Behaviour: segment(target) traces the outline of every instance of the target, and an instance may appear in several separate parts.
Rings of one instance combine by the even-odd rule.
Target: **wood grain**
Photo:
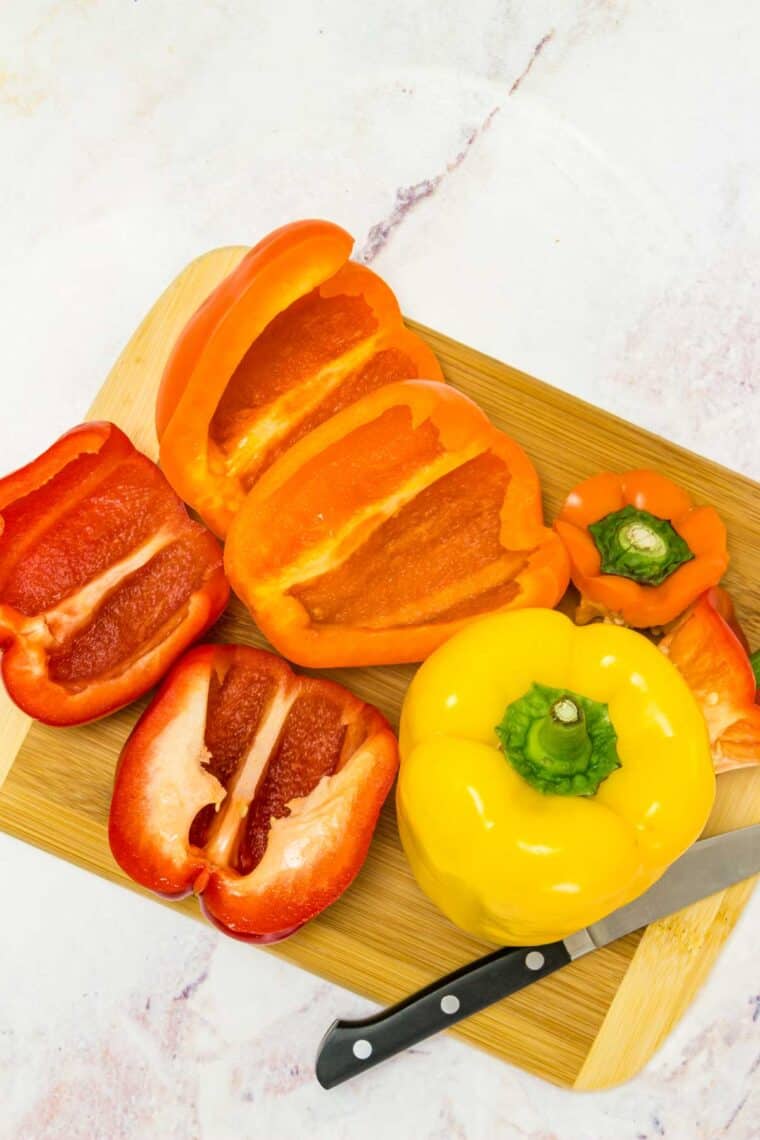
[[[560,1085],[585,1089],[605,1087],[630,1077],[644,1064],[685,1009],[712,966],[750,891],[745,883],[582,960],[457,1027],[457,1035]],[[728,581],[753,644],[760,644],[760,608],[753,604],[753,577],[760,552],[760,494],[757,485],[434,332],[412,324],[437,351],[448,380],[476,399],[494,420],[525,446],[542,476],[547,514],[552,515],[571,483],[599,469],[649,464],[677,477],[698,499],[715,503],[730,527],[732,562]],[[370,855],[355,885],[318,920],[270,951],[376,1000],[389,1003],[491,948],[454,929],[416,888],[397,842],[392,804],[383,813]],[[58,731],[31,722],[13,706],[0,692],[0,780],[8,773],[0,797],[0,829],[135,890],[110,857],[105,826],[117,753],[145,702],[95,724]],[[157,455],[153,408],[158,382],[172,342],[200,301],[237,263],[245,250],[236,247],[213,251],[190,264],[162,296],[121,355],[91,408],[90,417],[114,419],[147,454]],[[710,829],[719,831],[760,820],[760,769],[723,775]],[[394,722],[413,667],[336,670],[330,673],[379,706]],[[236,601],[213,631],[212,639],[266,644]],[[175,905],[197,916],[193,899]]]

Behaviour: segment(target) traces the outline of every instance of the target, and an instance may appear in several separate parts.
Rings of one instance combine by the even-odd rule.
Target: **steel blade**
[[[742,880],[760,872],[760,823],[698,841],[668,869],[661,879],[640,897],[587,928],[587,934],[593,946],[587,945],[586,949],[598,948]],[[575,941],[579,948],[573,956],[583,952],[573,935],[567,942]]]

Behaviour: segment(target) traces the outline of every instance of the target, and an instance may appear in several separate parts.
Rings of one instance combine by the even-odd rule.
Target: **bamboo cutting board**
[[[741,884],[590,956],[456,1027],[454,1033],[533,1073],[567,1087],[598,1090],[635,1074],[663,1041],[707,975],[749,895],[751,884]],[[427,329],[417,328],[437,353],[448,380],[477,400],[496,423],[523,444],[541,473],[548,518],[553,515],[570,485],[600,469],[653,466],[678,479],[700,499],[715,504],[728,525],[733,563],[727,579],[753,646],[760,644],[760,608],[752,578],[760,559],[760,489],[757,485]],[[392,804],[384,810],[367,863],[353,887],[322,916],[270,951],[382,1003],[392,1002],[492,948],[458,931],[421,895],[408,870],[396,837]],[[92,725],[60,731],[33,724],[0,693],[0,782],[0,829],[137,891],[112,860],[105,835],[113,770],[121,746],[145,701]],[[188,266],[159,300],[120,357],[89,411],[92,418],[113,420],[150,456],[158,454],[153,424],[154,397],[169,349],[184,323],[204,297],[237,263],[245,250],[238,247],[212,251]],[[721,776],[710,831],[721,831],[760,821],[760,768]],[[395,722],[412,666],[333,671],[332,675],[381,708]],[[237,601],[213,630],[212,639],[265,644]],[[192,915],[199,913],[192,898],[176,904]]]

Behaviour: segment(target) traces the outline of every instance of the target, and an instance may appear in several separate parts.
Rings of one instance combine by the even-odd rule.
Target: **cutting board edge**
[[[640,424],[627,420],[606,408],[602,408],[575,394],[534,376],[517,366],[509,364],[510,372],[518,375],[525,388],[542,391],[548,396],[557,394],[592,415],[600,412],[622,430],[633,427],[637,434],[658,445],[663,445],[686,461],[695,460],[699,463],[709,463],[711,467],[734,482],[738,481],[749,490],[760,495],[760,483],[750,477],[675,441],[666,438]],[[439,339],[453,343],[445,335],[417,320],[404,316],[404,324],[427,340],[434,342]],[[503,367],[504,363],[492,355],[463,345],[474,356],[494,368]]]
[[[155,894],[121,874],[115,862],[111,871],[104,874],[103,870],[88,862],[77,861],[63,852],[56,852],[19,830],[4,825],[3,833],[16,840],[63,861],[69,865],[106,881],[152,903],[156,903],[186,919],[198,924],[221,939],[225,938],[224,934],[211,927],[192,898],[175,900]],[[293,952],[298,938],[297,932],[291,938],[275,944],[250,944],[251,950],[265,952],[315,977],[331,983],[381,1007],[385,1003],[374,994],[351,986],[329,965],[318,972],[305,963],[303,956]],[[466,1021],[442,1033],[501,1061],[566,1091],[572,1091],[575,1087],[573,1080],[564,1080],[546,1071],[536,1069],[505,1057],[498,1047],[472,1034]]]
[[[678,913],[652,924],[645,930],[586,1058],[573,1084],[576,1091],[598,1091],[617,1086],[633,1078],[651,1061],[707,981],[725,944],[759,880],[755,876],[703,900]],[[633,1017],[640,1030],[629,1037],[635,1046],[622,1054],[614,1048]],[[654,1017],[661,1010],[665,993],[671,1012],[665,1019]],[[670,962],[667,971],[662,970],[665,941]]]
[[[22,748],[34,720],[14,705],[8,696],[4,686],[0,685],[0,739],[4,745],[9,741],[9,748],[0,758],[0,791],[14,763]]]
[[[629,1052],[622,1057],[616,1047],[621,1038],[621,1027],[628,1023],[633,1004],[639,1017],[642,1011],[640,992],[636,990],[637,973],[651,979],[660,951],[652,934],[662,924],[655,924],[647,930],[632,957],[590,1050],[573,1080],[566,1080],[505,1058],[498,1047],[470,1034],[463,1022],[461,1028],[453,1027],[446,1034],[501,1061],[568,1091],[588,1093],[602,1091],[620,1086],[635,1078],[660,1050],[671,1032],[709,977],[724,945],[759,879],[731,887],[720,895],[721,901],[733,898],[738,901],[729,916],[711,924],[711,930],[719,930],[720,938],[713,939],[712,952],[706,955],[700,947],[700,956],[696,964],[699,976],[696,980],[692,977],[695,965],[694,956],[679,973],[684,980],[683,993],[672,1016],[651,1035],[633,1054]],[[70,858],[63,852],[55,852],[55,857],[143,898],[210,929],[200,910],[192,899],[174,900],[157,895],[124,876],[114,862],[111,871],[104,876],[102,868]],[[323,967],[319,973],[309,967],[298,953],[293,953],[297,938],[296,934],[291,940],[270,946],[253,946],[304,971],[380,1005],[382,1001],[374,994],[348,986],[337,970]],[[52,850],[20,831],[5,826],[4,833],[51,855]],[[660,998],[658,993],[653,1004],[658,1005]],[[221,940],[224,934],[214,931]]]

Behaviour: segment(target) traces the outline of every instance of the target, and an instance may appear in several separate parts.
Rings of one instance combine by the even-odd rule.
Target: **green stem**
[[[760,650],[757,650],[749,656],[755,678],[757,688],[760,689]]]
[[[660,518],[647,511],[629,505],[589,525],[589,529],[601,557],[601,573],[625,577],[644,585],[658,586],[682,565],[694,557],[687,543],[676,531],[669,520]]]
[[[569,694],[564,694],[553,703],[548,713],[542,718],[534,722],[528,737],[528,752],[534,762],[540,763],[548,757],[573,771],[583,771],[587,766],[591,750],[591,743],[583,711],[577,702]]]
[[[593,795],[600,783],[618,767],[617,736],[610,720],[607,706],[575,693],[533,684],[526,694],[508,706],[502,721],[496,730],[507,758],[524,779],[541,792],[564,795]]]

